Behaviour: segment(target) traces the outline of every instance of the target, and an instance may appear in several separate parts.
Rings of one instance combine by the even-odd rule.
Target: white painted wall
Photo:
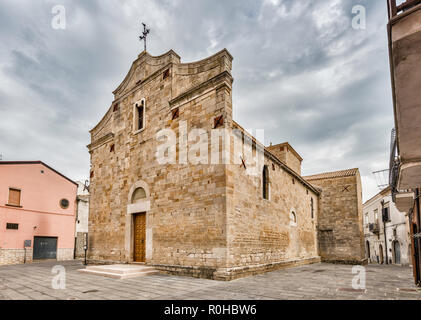
[[[84,233],[88,232],[89,209],[89,192],[86,190],[84,190],[84,183],[77,181],[78,186],[77,195],[77,213],[76,230],[76,234],[79,232],[84,232]]]
[[[385,207],[389,207],[391,221],[386,223],[387,254],[389,262],[396,263],[394,253],[393,243],[396,241],[399,243],[400,249],[401,264],[406,265],[411,263],[410,252],[409,246],[410,246],[409,234],[408,215],[405,213],[398,211],[392,200],[390,192],[383,195],[380,193],[368,201],[363,205],[364,227],[366,254],[367,256],[367,241],[369,242],[370,248],[370,256],[369,258],[371,263],[377,263],[380,258],[380,246],[382,244],[384,260],[386,257],[386,249],[384,237],[384,225],[382,221],[382,206],[381,201],[384,199]],[[369,224],[374,222],[378,222],[380,229],[379,236],[369,231]],[[376,221],[375,212],[377,209],[378,216]]]

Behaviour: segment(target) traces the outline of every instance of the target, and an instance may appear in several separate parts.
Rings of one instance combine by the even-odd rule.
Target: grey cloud
[[[143,48],[138,38],[141,20],[152,26],[148,42],[148,51],[156,56],[173,48],[186,62],[201,59],[225,47],[234,55],[234,118],[245,128],[265,128],[266,143],[289,141],[304,158],[304,173],[308,174],[350,167],[360,167],[364,178],[370,179],[372,171],[382,169],[387,165],[389,132],[393,124],[388,63],[386,28],[387,11],[385,1],[311,0],[258,1],[254,0],[216,1],[150,0],[140,1],[122,0],[106,1],[62,1],[67,13],[67,29],[58,31],[51,28],[51,8],[56,4],[52,1],[19,1],[5,0],[0,5],[0,39],[4,45],[0,49],[0,136],[0,151],[6,159],[41,159],[74,179],[84,179],[89,173],[89,155],[85,146],[89,143],[89,131],[103,116],[113,99],[112,92],[124,78],[132,62]],[[367,30],[356,31],[351,28],[352,6],[362,3],[368,11]],[[371,188],[364,190],[366,198],[378,190]]]

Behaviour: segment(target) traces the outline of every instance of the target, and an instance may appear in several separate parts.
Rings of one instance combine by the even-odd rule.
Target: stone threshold
[[[229,268],[214,268],[208,267],[167,265],[157,264],[151,266],[164,273],[181,276],[189,276],[198,278],[202,278],[220,281],[229,281],[241,278],[265,273],[282,269],[291,268],[304,265],[319,263],[321,262],[321,257],[312,257],[312,258],[293,260],[257,265],[235,267]]]
[[[160,272],[152,267],[139,265],[125,264],[115,264],[113,265],[100,265],[88,266],[84,269],[77,270],[78,272],[102,276],[117,279],[126,279],[144,276],[151,275],[159,273]]]

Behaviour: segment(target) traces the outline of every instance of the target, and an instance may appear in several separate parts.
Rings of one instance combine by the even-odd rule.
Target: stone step
[[[96,271],[105,272],[111,272],[121,274],[127,274],[135,272],[150,271],[155,270],[153,267],[141,265],[124,265],[120,264],[118,265],[103,265],[89,266],[85,269]]]
[[[101,266],[89,266],[84,269],[80,269],[77,271],[84,273],[92,274],[117,279],[125,279],[144,276],[151,275],[159,273],[159,271],[151,267],[146,266],[134,265],[105,265]]]

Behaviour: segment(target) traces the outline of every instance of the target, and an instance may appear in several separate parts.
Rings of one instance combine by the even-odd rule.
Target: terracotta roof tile
[[[347,177],[356,175],[358,171],[358,168],[353,168],[355,169],[351,169],[339,171],[324,173],[314,175],[303,177],[306,180],[318,180],[336,178]]]

